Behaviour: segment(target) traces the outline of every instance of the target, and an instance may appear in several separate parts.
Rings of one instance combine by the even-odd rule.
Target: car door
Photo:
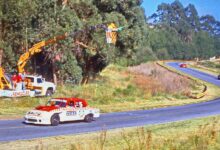
[[[41,89],[43,86],[43,82],[42,78],[36,78],[35,81],[36,79],[35,87]]]
[[[74,102],[69,102],[69,103],[66,108],[65,110],[66,111],[62,113],[63,115],[64,121],[73,121],[78,120],[78,115],[77,110],[74,104]]]
[[[43,83],[42,78],[34,78],[34,82],[32,84],[34,91],[35,89],[36,94],[42,94],[42,89],[43,91],[42,86],[43,88]]]
[[[77,112],[75,108],[74,107],[70,107],[66,110],[65,115],[66,121],[73,121],[77,120]]]

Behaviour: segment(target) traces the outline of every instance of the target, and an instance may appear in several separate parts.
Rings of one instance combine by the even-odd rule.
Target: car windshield
[[[61,100],[49,100],[47,104],[47,106],[55,106],[66,107],[66,102]]]

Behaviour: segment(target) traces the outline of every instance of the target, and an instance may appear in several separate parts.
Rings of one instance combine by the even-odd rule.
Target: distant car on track
[[[44,125],[49,125],[56,126],[61,122],[72,121],[83,120],[87,122],[91,122],[95,119],[93,118],[98,118],[100,115],[100,110],[98,109],[89,107],[87,103],[84,99],[76,98],[54,98],[50,100],[49,100],[47,104],[44,106],[39,106],[32,110],[27,112],[24,118],[24,122],[26,123]]]
[[[187,64],[183,63],[182,62],[179,66],[182,68],[187,68]]]

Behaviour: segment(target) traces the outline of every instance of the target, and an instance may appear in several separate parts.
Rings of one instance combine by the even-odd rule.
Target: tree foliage
[[[220,38],[219,34],[220,30],[220,22],[216,20],[213,16],[209,15],[204,16],[200,17],[194,5],[190,4],[184,8],[184,7],[179,0],[175,0],[174,2],[170,4],[164,3],[160,4],[156,13],[155,13],[149,18],[149,22],[153,22],[154,27],[155,27],[153,31],[151,31],[150,44],[153,50],[157,54],[158,58],[163,59],[184,59],[203,58],[207,58],[212,57],[219,54],[219,46]],[[163,51],[164,55],[160,55]]]
[[[75,84],[82,80],[85,84],[90,77],[94,77],[110,63],[117,63],[121,65],[134,65],[147,61],[157,59],[192,59],[196,57],[207,58],[215,55],[219,55],[220,41],[220,23],[213,17],[209,15],[200,17],[194,5],[190,4],[185,7],[177,0],[170,4],[163,3],[158,6],[158,10],[149,18],[145,18],[144,10],[141,6],[143,0],[45,0],[41,1],[37,0],[0,0],[0,59],[2,62],[2,66],[8,70],[13,70],[20,55],[33,45],[40,41],[52,38],[58,35],[62,35],[67,32],[69,33],[78,32],[74,37],[69,37],[52,45],[43,48],[43,52],[33,57],[26,67],[27,71],[40,73],[49,78],[56,77],[61,81],[72,80]],[[94,30],[91,26],[102,24],[106,25],[112,21],[118,26],[123,26],[124,30],[118,33],[118,39],[115,45],[106,44],[105,31],[101,29]],[[83,43],[86,47],[78,44],[76,43]]]
[[[13,66],[15,66],[20,55],[23,53],[34,44],[40,41],[52,38],[58,35],[62,35],[66,32],[70,33],[76,31],[80,31],[73,38],[68,38],[53,45],[48,46],[44,48],[42,53],[33,57],[26,68],[27,70],[47,75],[52,73],[58,76],[60,80],[74,79],[74,81],[79,82],[82,77],[84,82],[87,82],[90,75],[94,77],[111,62],[116,63],[126,64],[126,65],[138,63],[147,59],[137,59],[142,53],[138,51],[142,49],[150,54],[152,53],[151,49],[147,48],[144,40],[147,32],[146,21],[143,8],[141,6],[142,0],[87,0],[46,0],[42,1],[34,0],[23,0],[18,2],[14,0],[3,0],[0,2],[1,8],[0,16],[1,22],[0,26],[1,28],[0,45],[3,49],[3,67],[8,66],[11,70]],[[106,24],[113,22],[118,26],[123,26],[127,29],[119,33],[116,45],[108,45],[105,41],[105,30],[91,30],[90,27],[99,24]],[[80,42],[88,46],[86,47],[75,43]],[[95,49],[95,51],[91,51],[91,49]],[[124,58],[124,62],[120,61]],[[151,56],[146,57],[150,58]]]

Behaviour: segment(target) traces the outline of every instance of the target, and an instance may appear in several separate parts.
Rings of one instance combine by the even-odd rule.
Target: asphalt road
[[[175,62],[171,62],[166,64],[174,68],[175,68],[175,69],[190,75],[202,80],[213,84],[219,86],[220,86],[220,80],[217,80],[217,76],[215,76],[202,72],[199,71],[195,69],[189,68],[180,68],[179,65],[181,63]]]
[[[185,120],[202,117],[211,116],[215,115],[220,114],[220,99],[218,99],[207,102],[187,105],[156,109],[125,112],[115,113],[102,114],[100,118],[92,123],[76,122],[60,124],[60,125],[55,127],[49,126],[42,126],[26,125],[22,123],[23,119],[15,120],[8,120],[0,121],[0,141],[3,142],[18,140],[25,140],[42,137],[47,137],[51,136],[64,135],[84,133],[93,132],[103,130],[119,128],[148,125],[153,124],[158,124],[171,122]],[[220,86],[220,81],[216,81],[216,77],[191,69],[187,68],[179,68],[178,63],[169,63],[167,64],[179,70],[201,79]]]

